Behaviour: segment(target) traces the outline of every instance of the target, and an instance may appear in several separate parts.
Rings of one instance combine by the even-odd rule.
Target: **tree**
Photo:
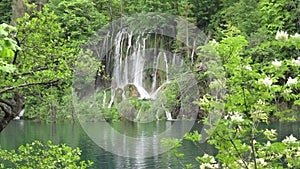
[[[87,0],[78,0],[70,1],[66,0],[60,1],[52,0],[49,4],[49,8],[58,16],[59,16],[58,20],[66,31],[65,37],[75,41],[79,42],[79,44],[83,43],[89,39],[94,33],[96,31],[106,24],[107,24],[109,19],[108,15],[104,15],[97,10],[94,3]]]
[[[13,25],[14,25],[17,23],[15,22],[17,18],[19,18],[23,17],[26,9],[24,8],[26,8],[23,0],[12,0],[12,16],[11,20]]]
[[[70,42],[61,37],[66,32],[61,26],[56,15],[48,10],[47,6],[45,6],[42,11],[35,11],[30,15],[26,13],[24,17],[17,20],[17,31],[14,33],[1,30],[2,34],[1,39],[2,44],[1,59],[2,65],[0,65],[1,70],[5,72],[5,76],[0,79],[0,102],[2,119],[0,122],[0,132],[6,127],[8,123],[18,115],[22,108],[25,100],[23,95],[38,95],[35,93],[40,93],[53,86],[57,86],[62,90],[67,87],[70,82],[67,80],[71,78],[72,71],[71,67],[75,61],[76,55],[75,49],[68,47]]]
[[[11,0],[2,0],[0,4],[0,23],[9,23],[11,20],[12,11],[12,7]]]
[[[277,131],[271,128],[270,122],[277,118],[281,121],[291,121],[295,120],[299,117],[300,95],[299,91],[300,85],[298,77],[300,70],[300,58],[295,59],[287,58],[278,58],[272,62],[254,63],[249,55],[245,55],[248,42],[244,36],[238,35],[229,35],[217,43],[212,41],[207,45],[201,46],[201,50],[214,54],[219,53],[215,56],[222,61],[222,66],[216,66],[213,60],[206,62],[209,71],[204,73],[211,74],[212,80],[209,85],[211,91],[225,91],[217,95],[207,94],[196,102],[205,112],[209,112],[209,116],[204,118],[204,123],[209,128],[203,129],[202,135],[197,132],[186,134],[184,139],[192,141],[194,144],[199,145],[202,136],[207,136],[207,142],[212,145],[217,149],[216,154],[211,155],[205,154],[201,157],[194,158],[200,163],[200,168],[286,168],[299,168],[299,148],[300,142],[292,135],[287,136],[284,140],[277,140]],[[293,49],[300,49],[300,39],[299,35],[280,34],[271,42],[278,47],[283,46]],[[164,142],[167,146],[178,147],[182,144],[182,140],[177,140],[171,139]],[[174,153],[178,158],[184,156],[176,151]],[[185,168],[192,168],[191,163],[185,166]],[[222,71],[212,71],[212,69],[218,69]]]
[[[15,72],[16,71],[16,67],[11,63],[12,58],[14,57],[15,51],[20,49],[17,44],[18,43],[9,37],[10,33],[14,33],[16,30],[16,28],[8,25],[6,24],[1,24],[0,27],[0,57],[1,55],[0,62],[0,70],[1,74],[11,74]],[[0,98],[0,107],[3,112],[4,112],[4,116],[0,122],[0,131],[8,124],[10,120],[14,118],[21,110],[21,106],[17,106],[24,104],[24,98],[20,97],[16,94],[13,96],[11,101],[4,100]],[[19,104],[15,105],[13,105],[17,103]]]

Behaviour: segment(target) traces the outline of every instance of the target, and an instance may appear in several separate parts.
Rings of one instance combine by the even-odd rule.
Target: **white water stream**
[[[111,108],[117,95],[115,91],[121,89],[122,93],[122,99],[126,99],[129,95],[124,96],[128,86],[135,86],[129,90],[134,90],[138,93],[137,97],[140,99],[151,99],[153,100],[157,98],[159,92],[163,90],[170,81],[170,68],[174,65],[181,65],[182,61],[175,54],[169,55],[169,53],[157,47],[158,43],[157,40],[156,33],[154,38],[148,33],[142,33],[138,35],[134,36],[132,31],[128,31],[125,29],[123,29],[116,34],[113,42],[114,46],[113,57],[113,67],[111,87],[112,90],[110,100],[107,106],[109,108]],[[165,114],[168,120],[172,120],[171,112],[165,108]],[[149,48],[149,41],[153,40],[154,47]],[[159,119],[158,114],[155,118]]]

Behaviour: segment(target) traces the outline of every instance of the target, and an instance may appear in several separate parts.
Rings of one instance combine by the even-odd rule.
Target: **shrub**
[[[0,161],[3,161],[0,164],[0,168],[7,168],[8,166],[14,168],[26,169],[41,168],[62,168],[83,169],[90,166],[94,163],[90,161],[82,161],[80,157],[82,151],[78,148],[72,149],[72,148],[63,144],[61,145],[53,145],[51,141],[49,141],[45,144],[38,141],[35,141],[30,144],[22,145],[16,150],[9,150],[11,151],[0,149]]]

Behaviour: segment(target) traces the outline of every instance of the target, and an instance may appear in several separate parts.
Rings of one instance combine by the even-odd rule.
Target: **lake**
[[[21,145],[26,143],[30,143],[37,139],[45,142],[49,140],[56,144],[63,143],[72,147],[79,147],[82,151],[82,159],[88,159],[94,162],[93,168],[113,169],[132,168],[147,168],[151,169],[156,168],[182,168],[176,158],[168,153],[164,153],[151,157],[147,157],[143,158],[143,148],[137,150],[141,156],[134,158],[119,156],[103,149],[94,142],[88,135],[79,123],[65,122],[50,123],[22,120],[17,120],[11,122],[7,128],[0,134],[0,146],[4,149],[15,149]],[[155,121],[157,122],[145,123],[122,122],[112,123],[111,126],[120,133],[125,134],[131,137],[144,136],[156,134],[162,132],[170,127],[175,122],[165,121]],[[187,141],[183,143],[183,147],[178,150],[186,155],[182,158],[182,163],[188,163],[197,164],[195,157],[204,153],[210,154],[215,153],[214,148],[206,143],[202,143],[199,150],[193,143]],[[280,141],[287,135],[293,134],[296,138],[300,139],[299,122],[276,122],[269,124],[268,128],[278,129],[278,137]],[[191,130],[196,130],[201,131],[202,125],[196,122]],[[104,128],[98,128],[97,130],[99,134],[105,136],[106,132]],[[113,145],[117,148],[121,148],[126,144],[120,144],[118,145]],[[96,123],[91,123],[92,127]]]

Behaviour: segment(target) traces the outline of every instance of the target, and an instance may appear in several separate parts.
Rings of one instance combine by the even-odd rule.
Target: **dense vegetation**
[[[22,145],[16,151],[14,150],[9,151],[0,149],[0,157],[1,161],[0,164],[0,168],[10,168],[8,167],[18,168],[65,168],[84,169],[90,167],[93,163],[89,161],[81,161],[80,158],[81,151],[79,148],[73,149],[71,147],[64,145],[53,145],[51,140],[44,144],[38,141],[35,141],[30,144]]]
[[[224,118],[212,126],[208,140],[220,151],[216,157],[208,156],[197,158],[203,168],[207,167],[250,168],[276,167],[281,166],[283,160],[285,166],[297,168],[299,164],[299,142],[292,136],[281,142],[276,141],[276,131],[264,129],[260,130],[256,127],[263,122],[267,124],[271,120],[296,120],[299,115],[299,98],[300,34],[300,2],[295,0],[204,0],[200,1],[194,0],[152,0],[146,1],[130,0],[126,1],[120,0],[48,0],[42,1],[32,0],[23,5],[22,0],[8,1],[0,2],[0,23],[5,23],[0,26],[0,70],[1,74],[0,83],[0,132],[13,119],[17,116],[25,103],[25,118],[34,118],[53,121],[69,118],[74,118],[74,111],[71,105],[73,91],[70,89],[75,62],[81,51],[81,47],[97,30],[119,18],[142,12],[162,12],[180,16],[192,23],[207,34],[210,43],[199,47],[199,52],[195,58],[189,58],[188,54],[184,60],[188,62],[199,81],[201,88],[201,98],[197,103],[201,110],[200,115],[207,122],[220,116]],[[120,120],[114,107],[111,109],[103,108],[103,114],[107,120]],[[169,104],[176,104],[177,94],[175,90],[165,89]],[[269,142],[255,142],[257,135],[264,135]],[[148,105],[148,101],[132,100],[136,106]],[[205,64],[209,71],[199,72],[199,64]],[[209,90],[222,92],[215,96],[204,93]],[[199,139],[194,135],[188,135],[190,140]],[[214,60],[206,56],[217,56]],[[175,48],[181,46],[174,42]],[[220,112],[210,116],[211,112]],[[208,81],[208,77],[213,77],[212,80]],[[99,63],[99,67],[106,66]]]
[[[191,141],[197,145],[202,141],[206,140],[218,150],[218,154],[205,154],[194,159],[200,163],[200,168],[299,168],[299,146],[300,142],[291,134],[282,140],[277,140],[277,133],[276,129],[268,127],[271,120],[278,119],[282,121],[289,120],[297,120],[299,117],[299,83],[298,78],[299,74],[300,58],[295,59],[289,58],[278,60],[263,64],[259,63],[253,63],[251,56],[246,55],[243,51],[248,43],[244,36],[239,35],[235,36],[228,35],[228,37],[222,39],[220,43],[212,42],[207,45],[202,47],[202,50],[212,53],[218,52],[221,60],[224,60],[223,65],[219,70],[213,71],[216,78],[211,82],[209,87],[213,90],[217,90],[222,92],[221,97],[217,95],[206,94],[198,103],[201,108],[210,113],[207,118],[202,121],[209,126],[206,131],[210,135],[202,138],[202,134],[195,132],[186,134],[184,139]],[[289,37],[284,32],[278,32],[271,43],[275,46],[299,49],[300,36],[296,34]],[[162,142],[168,146],[180,147],[183,140],[173,139]],[[216,64],[215,60],[211,60],[207,64],[210,70],[214,69]],[[181,163],[184,168],[193,168],[194,165]],[[171,152],[178,157],[182,157],[184,155],[176,151]],[[226,69],[226,74],[224,74],[224,69]]]
[[[299,30],[299,11],[297,1],[280,1],[276,2],[265,0],[259,2],[255,1],[201,1],[201,2],[190,0],[164,2],[160,1],[149,1],[141,3],[140,1],[99,1],[95,0],[91,2],[87,0],[83,1],[59,1],[51,0],[49,1],[29,1],[31,4],[23,5],[23,9],[26,13],[23,18],[17,19],[15,27],[17,31],[13,34],[8,34],[6,38],[12,38],[21,49],[13,49],[14,53],[9,54],[1,57],[3,65],[12,66],[11,72],[4,71],[6,74],[1,83],[1,90],[2,98],[11,98],[13,92],[17,89],[22,95],[27,96],[25,118],[38,118],[50,120],[69,118],[73,116],[72,111],[72,107],[64,106],[69,104],[71,98],[69,88],[71,81],[72,68],[75,60],[80,51],[80,45],[84,43],[95,31],[114,20],[118,18],[139,12],[163,12],[181,16],[196,25],[207,33],[209,37],[220,41],[230,29],[236,29],[235,34],[243,35],[247,39],[248,44],[244,53],[252,58],[253,62],[263,64],[276,59],[280,60],[286,58],[297,58],[297,50],[287,49],[285,46],[278,48],[269,41],[273,38],[278,30],[283,30],[293,34]],[[13,18],[20,15],[21,9],[13,14],[7,11],[0,21],[9,24],[8,18]],[[12,3],[3,1],[1,11],[7,10],[6,6],[12,5],[11,9],[20,8],[20,0]],[[196,62],[201,62],[203,59],[199,54]]]

